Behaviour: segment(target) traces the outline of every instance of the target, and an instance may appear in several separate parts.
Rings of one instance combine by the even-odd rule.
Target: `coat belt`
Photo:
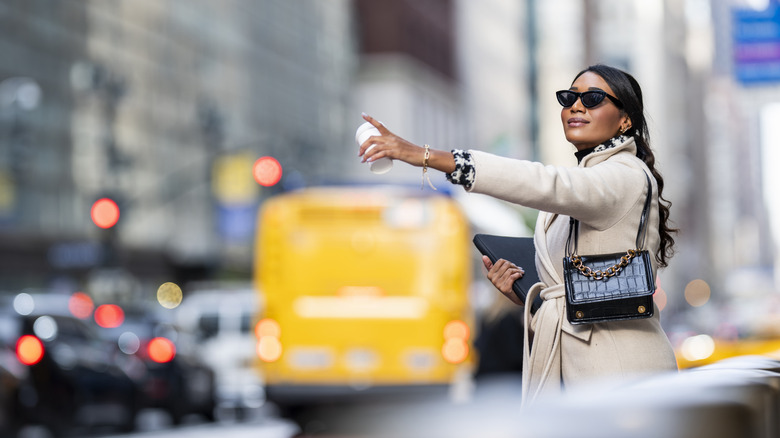
[[[524,332],[523,359],[522,405],[526,406],[543,394],[559,394],[561,390],[561,337],[564,332],[585,342],[589,342],[592,328],[589,324],[575,326],[571,325],[565,315],[565,289],[563,284],[556,284],[548,287],[543,283],[539,282],[532,286],[526,298],[526,303],[532,303],[539,294],[544,301],[532,318],[529,305],[525,306]],[[530,340],[530,333],[532,329],[534,334],[532,347]]]

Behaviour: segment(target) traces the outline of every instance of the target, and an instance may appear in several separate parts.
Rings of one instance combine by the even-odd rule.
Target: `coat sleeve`
[[[476,177],[470,191],[489,195],[510,202],[556,214],[571,216],[596,229],[603,230],[612,226],[624,217],[636,203],[644,199],[646,182],[639,160],[631,154],[618,154],[592,167],[565,167],[544,165],[537,162],[512,159],[478,151],[470,151],[473,157]]]

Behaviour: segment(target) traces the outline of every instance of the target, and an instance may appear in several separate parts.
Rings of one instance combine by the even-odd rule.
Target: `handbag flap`
[[[573,266],[570,257],[564,257],[564,273],[567,292],[567,302],[572,304],[609,301],[614,299],[652,295],[655,291],[649,252],[645,250],[639,252],[636,257],[632,258],[629,264],[622,269],[614,276],[601,279],[595,279],[584,276]],[[605,270],[619,262],[624,253],[581,256],[583,263],[594,270]]]

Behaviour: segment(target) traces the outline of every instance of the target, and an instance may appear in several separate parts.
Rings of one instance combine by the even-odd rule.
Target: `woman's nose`
[[[570,108],[570,111],[575,112],[584,112],[585,110],[584,104],[583,106],[582,104],[581,99],[582,98],[578,97],[577,98]]]

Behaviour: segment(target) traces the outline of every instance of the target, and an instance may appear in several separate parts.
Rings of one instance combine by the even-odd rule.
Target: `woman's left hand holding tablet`
[[[483,255],[482,259],[485,266],[488,271],[487,277],[499,291],[511,301],[516,304],[520,305],[524,305],[523,301],[515,294],[512,288],[515,281],[521,278],[524,274],[524,270],[511,262],[504,259],[498,259],[494,265],[488,257]]]

